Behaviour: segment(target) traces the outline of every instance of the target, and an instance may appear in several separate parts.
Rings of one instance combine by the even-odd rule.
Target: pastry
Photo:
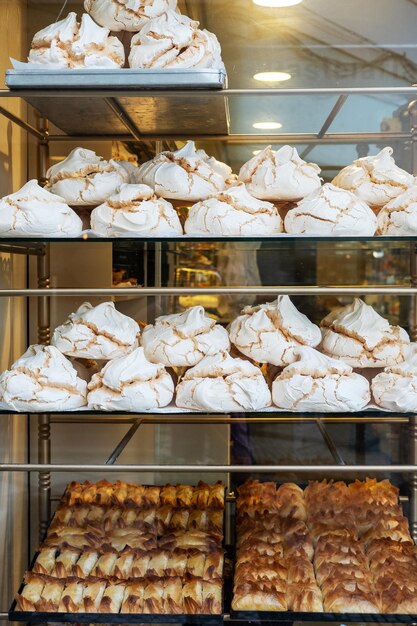
[[[225,189],[227,181],[231,175],[231,168],[227,165],[218,161],[213,157],[209,157],[203,149],[196,150],[194,141],[189,141],[181,148],[173,152],[166,151],[158,154],[151,160],[141,165],[138,169],[138,177],[142,183],[150,186],[158,196],[170,199],[198,201]]]
[[[138,347],[138,341],[140,330],[138,324],[131,318],[117,311],[113,302],[104,302],[94,307],[88,302],[81,305],[75,313],[71,313],[65,323],[55,329],[52,339],[52,344],[64,354],[75,357],[90,359],[109,360],[128,354]]]
[[[326,183],[299,202],[295,208],[289,210],[285,218],[285,229],[288,234],[302,234],[320,236],[374,236],[377,225],[377,219],[370,207],[353,193],[329,183]]]
[[[171,9],[167,9],[164,13],[149,20],[132,39],[129,57],[129,64],[131,68],[199,68],[224,69],[224,65],[221,58],[221,48],[216,36],[208,31],[199,29],[199,22],[194,20]]]
[[[95,374],[88,386],[89,391],[87,400],[89,408],[96,410],[115,410],[138,411],[149,410],[166,406],[171,402],[174,391],[174,382],[163,365],[150,363],[145,357],[143,348],[136,348],[132,353],[112,360],[107,363],[100,373]]]
[[[417,412],[417,351],[413,350],[406,358],[404,362],[387,367],[373,378],[371,385],[373,398],[378,406],[391,411],[406,412]]]
[[[377,216],[378,227],[377,234],[384,236],[415,236],[417,233],[417,186],[415,184],[402,193],[388,202],[379,212]]]
[[[226,412],[231,411],[245,411],[261,409],[270,405],[271,397],[269,389],[260,369],[248,361],[237,358],[233,358],[226,352],[221,352],[212,356],[206,356],[196,365],[186,371],[176,390],[176,403],[178,407],[195,410]]]
[[[363,410],[370,401],[370,395],[369,384],[366,378],[353,372],[353,368],[339,360],[328,357],[309,347],[301,347],[293,349],[293,354],[297,360],[284,368],[274,381],[272,385],[272,398],[275,405],[282,409],[304,412],[358,411]]]
[[[242,166],[237,179],[246,184],[248,192],[257,198],[264,200],[277,201],[293,201],[301,199],[321,187],[320,169],[315,163],[308,163],[301,159],[296,148],[286,145],[275,151],[269,146],[264,149]]]
[[[94,232],[105,237],[156,236],[182,235],[183,231],[179,218],[175,210],[169,202],[157,196],[149,186],[141,184],[122,184],[118,193],[112,195],[102,204],[94,209],[91,214],[91,227]]]
[[[269,236],[280,233],[283,231],[282,220],[275,206],[271,203],[259,200],[250,195],[244,184],[238,184],[216,194],[194,205],[190,208],[188,216],[184,226],[185,233],[191,235],[249,236]]]
[[[153,0],[150,2],[146,0],[84,0],[84,8],[98,24],[105,27],[114,32],[124,31],[137,32],[152,18],[160,16],[168,10],[176,8],[176,0]]]
[[[76,13],[70,12],[66,18],[50,25],[35,34],[32,42],[28,60],[30,64],[52,69],[62,68],[66,69],[81,68],[121,68],[125,63],[125,55],[123,44],[115,37],[109,35],[110,30],[97,25],[88,14],[82,14],[81,24],[78,23]]]
[[[241,353],[259,363],[269,363],[279,367],[294,361],[293,348],[304,345],[315,347],[320,343],[321,339],[320,329],[315,325],[304,315],[297,310],[288,296],[279,296],[275,301],[261,305],[245,307],[237,318],[231,323],[229,331],[231,341]]]
[[[0,201],[0,237],[53,237],[59,238],[66,237],[71,238],[80,236],[82,232],[82,222],[75,212],[68,206],[63,198],[51,193],[39,186],[37,180],[31,180],[22,187],[19,191],[4,197]]]
[[[118,190],[122,184],[128,181],[129,176],[125,169],[114,160],[106,161],[101,157],[97,156],[94,151],[76,147],[64,160],[49,168],[47,172],[48,183],[47,189],[53,193],[60,195],[68,204],[76,206],[89,205],[97,205],[103,202]]]
[[[401,194],[414,184],[414,177],[410,174],[396,165],[392,157],[393,149],[386,147],[376,155],[364,157],[356,160],[350,165],[342,169],[332,182],[337,186],[352,192],[371,207],[381,207]]]
[[[86,397],[87,383],[78,377],[76,371],[68,360],[54,346],[32,345],[12,366],[10,370],[3,372],[0,377],[0,401],[5,403],[8,407],[18,411],[63,411],[77,409],[86,406]]]
[[[156,318],[154,324],[146,326],[142,333],[142,343],[145,355],[149,361],[171,367],[189,367],[197,364],[204,356],[216,354],[221,351],[229,350],[230,344],[228,333],[223,327],[217,324],[215,320],[207,315],[202,306],[195,306],[181,313],[162,316]]]
[[[334,310],[323,319],[321,323],[323,337],[321,347],[322,351],[327,355],[338,358],[353,367],[384,367],[397,364],[404,360],[410,340],[405,330],[397,326],[391,326],[388,321],[379,315],[371,306],[356,298],[350,305]]]

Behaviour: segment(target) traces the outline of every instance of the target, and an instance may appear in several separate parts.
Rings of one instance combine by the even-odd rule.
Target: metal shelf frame
[[[301,475],[346,474],[392,473],[408,475],[410,488],[410,518],[412,535],[417,540],[417,416],[380,415],[376,416],[325,416],[321,418],[295,415],[220,416],[182,415],[150,416],[86,414],[38,414],[38,463],[0,463],[0,472],[38,473],[40,533],[44,532],[50,519],[51,501],[51,472],[101,472],[105,473],[136,472],[254,473],[296,473]],[[128,465],[115,463],[138,429],[146,424],[231,424],[240,421],[255,423],[304,423],[315,422],[335,463],[327,465],[238,465],[176,464]],[[410,133],[377,132],[373,133],[330,133],[329,130],[349,97],[357,95],[405,95],[417,99],[417,86],[395,88],[323,88],[301,89],[227,89],[222,91],[176,92],[170,96],[174,99],[184,97],[192,101],[203,96],[210,100],[244,96],[256,97],[271,96],[275,97],[333,95],[338,97],[317,133],[271,134],[260,135],[224,134],[215,135],[193,134],[193,139],[220,141],[232,143],[257,142],[291,143],[312,145],[318,143],[341,144],[398,140],[411,143],[413,170],[417,175],[417,100],[410,103],[409,110],[411,125]],[[80,98],[103,98],[108,107],[123,125],[126,132],[101,135],[49,135],[48,120],[40,118],[38,129],[19,118],[0,105],[0,114],[23,129],[36,140],[38,147],[38,179],[45,180],[51,142],[100,140],[109,141],[142,142],[148,151],[150,142],[155,142],[157,150],[161,140],[187,139],[186,135],[168,134],[142,134],[120,105],[118,97],[150,98],[167,98],[167,92],[94,90],[90,91],[41,90],[17,91],[0,90],[0,98]],[[346,464],[326,428],[327,423],[376,424],[405,424],[409,433],[408,463],[396,465]],[[399,295],[412,297],[410,325],[412,338],[417,340],[417,262],[416,245],[410,245],[411,285],[394,287],[369,286],[363,287],[302,287],[298,286],[248,287],[231,287],[203,289],[185,289],[160,286],[129,290],[129,295],[146,296],[161,296],[205,293],[230,294],[295,295]],[[128,426],[127,432],[112,450],[104,464],[63,464],[51,462],[51,425],[70,424],[76,425],[86,423],[122,423]],[[107,296],[126,295],[126,289],[51,289],[50,284],[50,251],[48,243],[36,242],[29,244],[0,241],[0,251],[15,254],[32,254],[37,257],[38,289],[0,289],[0,297],[38,297],[38,342],[47,344],[50,340],[50,297],[55,296]],[[0,612],[0,620],[8,620],[7,612]]]

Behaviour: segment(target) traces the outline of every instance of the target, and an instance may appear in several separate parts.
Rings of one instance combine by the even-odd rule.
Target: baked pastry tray
[[[136,88],[142,90],[173,90],[224,89],[227,85],[227,75],[223,70],[213,69],[128,69],[82,69],[72,70],[50,69],[15,69],[6,71],[6,85],[11,89],[106,89],[117,89]]]
[[[342,613],[296,612],[274,612],[252,611],[235,611],[231,610],[230,615],[232,620],[246,621],[267,622],[333,622],[341,624],[347,622],[364,623],[415,623],[417,620],[417,615],[407,614],[390,614]]]

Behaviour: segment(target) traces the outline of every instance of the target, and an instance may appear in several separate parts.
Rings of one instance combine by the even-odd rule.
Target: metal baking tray
[[[79,69],[75,70],[15,69],[6,71],[6,85],[11,89],[56,89],[120,89],[135,88],[143,90],[177,90],[224,89],[227,85],[227,75],[223,70],[209,69],[127,69]]]
[[[240,621],[273,622],[335,622],[341,624],[348,622],[363,623],[413,623],[417,622],[417,615],[407,614],[377,614],[355,613],[325,613],[303,612],[274,612],[252,611],[235,611],[231,610],[230,615],[231,619]]]

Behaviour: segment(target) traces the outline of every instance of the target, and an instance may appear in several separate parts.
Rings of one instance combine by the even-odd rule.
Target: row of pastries
[[[71,483],[66,489],[32,567],[25,575],[24,587],[17,597],[18,609],[25,611],[88,613],[120,613],[218,614],[222,613],[224,485],[218,483],[212,486],[201,482],[195,487],[187,485],[146,486],[118,481],[114,484],[104,480],[96,483]]]
[[[317,327],[295,307],[288,296],[280,296],[273,302],[244,308],[239,316],[225,329],[199,305],[178,313],[161,316],[141,330],[136,321],[118,311],[111,301],[94,306],[86,302],[53,332],[51,346],[33,345],[6,371],[0,375],[0,402],[2,408],[20,411],[57,411],[78,409],[140,411],[155,410],[175,403],[175,407],[196,411],[238,412],[263,409],[271,406],[290,411],[359,411],[374,403],[383,409],[403,412],[417,410],[417,350],[404,329],[391,325],[370,306],[356,298],[352,304],[331,311]]]
[[[278,485],[250,480],[238,489],[236,529],[236,561],[232,607],[235,611],[288,611],[346,613],[417,613],[417,552],[399,502],[398,489],[386,480],[380,482],[368,479],[348,484],[341,482],[311,482],[304,490],[292,483]]]
[[[267,147],[245,164],[236,177],[229,166],[209,156],[190,141],[178,150],[161,152],[153,159],[137,167],[130,162],[106,161],[88,149],[76,148],[62,161],[52,166],[47,173],[48,184],[42,189],[34,179],[17,191],[0,200],[0,237],[34,236],[39,237],[80,237],[83,231],[83,224],[73,207],[94,207],[89,220],[92,233],[102,237],[190,236],[272,236],[284,233],[295,235],[334,236],[413,235],[417,234],[417,186],[415,177],[397,166],[388,147],[375,156],[363,157],[340,171],[332,183],[322,184],[319,167],[300,158],[295,148],[284,146],[276,151]],[[183,224],[173,203],[188,203],[189,207]]]

